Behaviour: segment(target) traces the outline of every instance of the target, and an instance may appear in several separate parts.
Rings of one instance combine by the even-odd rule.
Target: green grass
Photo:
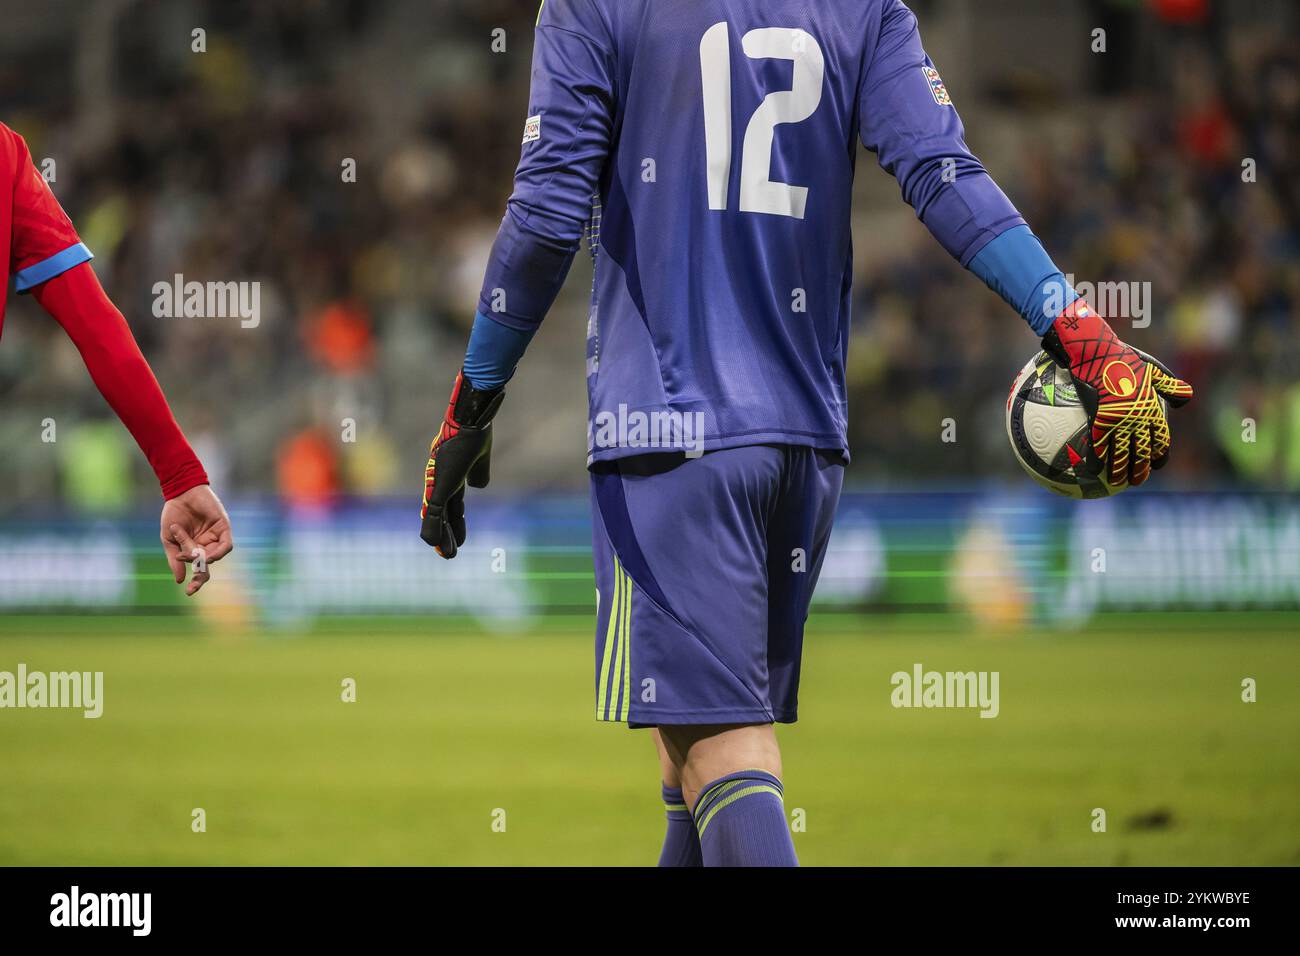
[[[460,623],[357,621],[312,636],[223,638],[196,635],[179,619],[9,618],[0,629],[0,670],[104,670],[105,715],[92,721],[70,711],[0,710],[0,864],[646,864],[654,861],[663,829],[656,765],[647,735],[592,721],[592,652],[586,624],[506,638],[474,633]],[[782,730],[788,810],[803,809],[807,829],[794,837],[804,864],[1285,864],[1300,863],[1300,645],[1293,625],[1135,637],[1118,629],[1048,638],[958,638],[874,619],[842,620],[808,635],[800,724]],[[893,709],[889,676],[918,662],[937,670],[999,670],[1002,714],[989,721],[970,711]],[[1258,680],[1259,702],[1240,701],[1242,677]],[[358,702],[340,702],[340,681],[356,678]],[[207,811],[207,833],[190,832],[194,807]],[[1108,811],[1107,833],[1090,830],[1094,807]],[[506,832],[491,829],[495,808],[506,810]]]

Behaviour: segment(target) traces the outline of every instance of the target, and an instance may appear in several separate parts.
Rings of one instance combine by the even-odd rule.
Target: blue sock
[[[695,828],[692,816],[686,805],[681,788],[671,788],[665,784],[661,789],[667,817],[667,830],[658,865],[662,867],[698,867],[703,865],[699,840]]]
[[[780,779],[765,771],[750,769],[726,775],[704,788],[694,810],[694,816],[705,866],[797,866],[798,862],[785,816]]]

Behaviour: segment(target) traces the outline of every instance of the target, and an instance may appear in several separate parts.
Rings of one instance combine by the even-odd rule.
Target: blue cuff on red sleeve
[[[92,259],[93,255],[84,243],[79,242],[48,258],[21,270],[15,274],[15,288],[18,293],[24,293],[45,282],[79,265]]]

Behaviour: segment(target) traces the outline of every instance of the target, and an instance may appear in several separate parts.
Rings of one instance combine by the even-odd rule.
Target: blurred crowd
[[[95,269],[128,319],[212,476],[229,494],[273,494],[308,503],[351,494],[418,493],[427,444],[463,350],[486,255],[509,192],[526,99],[533,10],[513,0],[215,2],[102,0],[65,6],[66,24],[0,38],[0,118],[26,136],[36,158],[56,158],[54,189],[96,256]],[[1082,280],[1151,282],[1151,325],[1125,335],[1198,385],[1198,402],[1177,413],[1175,482],[1300,488],[1300,50],[1294,5],[1279,1],[1269,22],[1225,16],[1210,0],[1162,0],[1126,13],[1146,39],[1130,79],[1099,73],[1056,88],[1030,77],[962,92],[969,139],[1064,270]],[[1000,422],[1007,386],[1036,344],[1022,322],[943,254],[916,222],[903,220],[887,249],[859,257],[849,375],[854,479],[886,484],[1014,477]],[[95,508],[123,507],[152,491],[142,461],[107,412],[63,334],[25,298],[10,303],[0,355],[4,495],[11,508],[56,498]],[[580,263],[519,375],[502,425],[515,451],[494,461],[494,478],[506,487],[581,486],[585,429],[582,338],[590,276]],[[153,285],[180,274],[187,280],[260,282],[261,321],[155,317]],[[878,181],[854,210],[857,227],[870,230]],[[917,3],[922,19],[944,17],[949,3]],[[958,442],[939,442],[942,420],[957,419]],[[1013,130],[1017,149],[984,150]],[[58,441],[42,440],[45,420],[57,422]]]
[[[1188,3],[1154,3],[1121,26],[1146,31],[1141,67],[1116,91],[1114,76],[1099,74],[1088,94],[1062,98],[1033,80],[990,92],[979,124],[967,117],[968,137],[977,153],[1002,131],[1017,130],[1015,151],[988,165],[1062,269],[1081,283],[1150,282],[1149,314],[1137,320],[1111,316],[1118,334],[1160,358],[1198,387],[1198,400],[1172,415],[1177,454],[1162,480],[1200,486],[1241,482],[1262,487],[1300,489],[1300,19],[1292,5]],[[943,418],[974,414],[978,423],[960,466],[981,475],[1001,473],[1006,456],[1000,423],[1011,378],[1034,348],[1000,300],[979,290],[955,264],[936,261],[929,237],[917,229],[913,243],[858,275],[854,347],[851,351],[852,439],[863,465],[885,480],[950,469],[953,451],[934,440]]]

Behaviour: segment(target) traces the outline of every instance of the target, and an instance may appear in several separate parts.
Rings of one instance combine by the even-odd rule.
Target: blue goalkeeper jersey
[[[1024,221],[965,145],[963,128],[944,82],[921,46],[916,19],[900,0],[545,0],[538,19],[521,162],[481,295],[480,312],[512,328],[532,330],[548,308],[583,235],[597,260],[587,334],[590,461],[673,448],[694,452],[761,443],[804,445],[847,453],[845,371],[851,299],[850,199],[859,140],[900,183],[902,194],[948,252],[965,265],[994,237]]]

